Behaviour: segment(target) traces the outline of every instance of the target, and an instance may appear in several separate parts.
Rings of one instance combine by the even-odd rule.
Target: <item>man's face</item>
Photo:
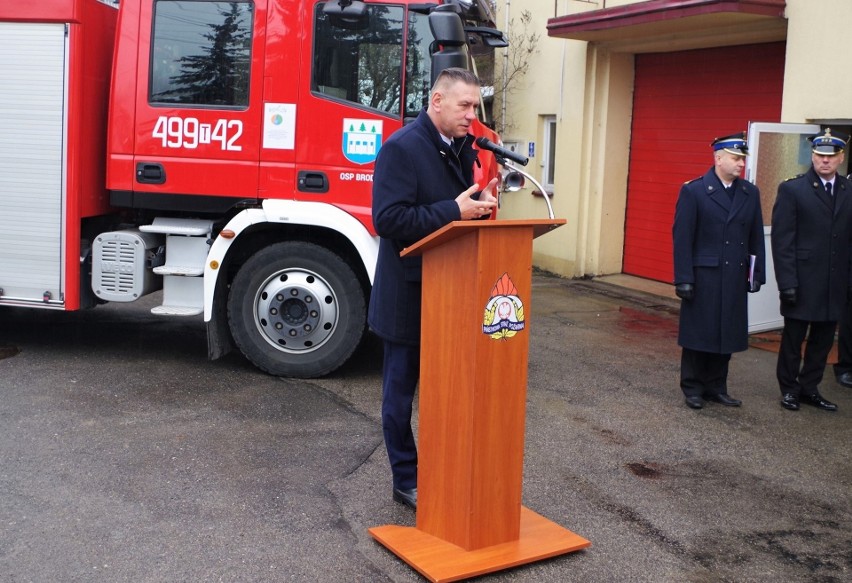
[[[435,112],[435,123],[441,133],[448,137],[455,138],[462,137],[469,133],[470,124],[476,119],[476,110],[480,103],[480,92],[478,86],[457,81],[440,90],[436,91],[432,99],[432,105]]]
[[[841,152],[830,156],[812,153],[812,162],[815,170],[818,175],[825,180],[829,180],[833,178],[839,166],[843,163],[845,154]]]
[[[742,173],[745,165],[745,156],[732,154],[723,150],[719,150],[715,156],[715,166],[717,175],[725,182],[730,183]]]

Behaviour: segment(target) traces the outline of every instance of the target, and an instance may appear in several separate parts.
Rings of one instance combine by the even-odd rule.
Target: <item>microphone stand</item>
[[[540,191],[547,205],[549,217],[550,219],[554,219],[555,217],[549,197],[550,196],[544,188],[531,175],[512,164],[503,156],[495,155],[498,162],[499,163],[511,171],[517,172],[532,182]]]

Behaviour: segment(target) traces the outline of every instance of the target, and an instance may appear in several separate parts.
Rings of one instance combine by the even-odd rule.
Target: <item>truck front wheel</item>
[[[257,252],[239,269],[231,285],[228,301],[228,318],[230,329],[236,343],[247,358],[263,371],[276,376],[309,378],[326,375],[339,367],[351,356],[363,337],[366,327],[366,307],[365,294],[353,270],[336,254],[323,247],[305,242],[284,242],[272,245]]]

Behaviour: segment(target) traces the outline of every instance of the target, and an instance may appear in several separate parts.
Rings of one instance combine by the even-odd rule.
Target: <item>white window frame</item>
[[[541,181],[542,185],[549,193],[553,193],[556,161],[556,147],[557,123],[555,115],[542,116],[542,126],[543,136],[541,166],[542,170],[541,175]]]

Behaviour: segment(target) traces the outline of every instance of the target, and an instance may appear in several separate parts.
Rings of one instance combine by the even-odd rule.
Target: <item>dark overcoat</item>
[[[413,345],[420,344],[421,284],[422,257],[399,257],[401,250],[445,225],[462,217],[455,198],[474,184],[472,168],[478,154],[471,146],[474,138],[469,135],[454,140],[452,147],[443,141],[434,124],[424,110],[415,121],[393,134],[380,150],[376,161],[373,186],[372,217],[375,229],[380,238],[379,254],[369,307],[368,322],[373,331],[384,340]]]
[[[776,280],[779,290],[797,288],[797,301],[795,307],[781,303],[781,314],[785,317],[814,322],[838,321],[843,315],[847,298],[847,290],[852,284],[852,271],[850,267],[852,238],[852,189],[848,180],[838,174],[835,179],[834,194],[830,195],[826,192],[819,177],[812,167],[808,172],[780,184],[772,214],[772,227],[771,240]]]
[[[751,255],[755,256],[755,280],[765,284],[765,245],[759,189],[753,184],[741,179],[736,179],[733,200],[729,197],[712,167],[704,176],[684,184],[678,196],[673,227],[674,274],[676,283],[689,283],[694,285],[694,299],[681,302],[678,344],[693,350],[722,354],[730,354],[748,349],[748,275]]]

